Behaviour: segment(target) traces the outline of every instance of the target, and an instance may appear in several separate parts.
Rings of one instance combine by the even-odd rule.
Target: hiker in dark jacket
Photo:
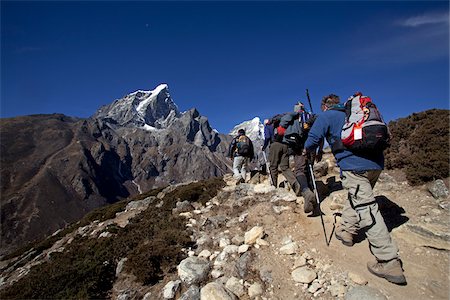
[[[237,184],[245,182],[248,164],[249,159],[254,159],[254,150],[252,142],[245,134],[245,129],[238,129],[238,135],[232,141],[229,148],[228,155],[233,161],[233,173],[236,180]]]
[[[284,138],[284,134],[282,135],[276,131],[281,129],[277,128],[274,132],[274,140],[270,146],[269,153],[270,171],[270,175],[272,179],[272,182],[275,187],[278,187],[278,168],[279,168],[289,183],[298,197],[301,193],[301,187],[294,174],[289,166],[289,147],[287,142]],[[287,113],[281,117],[280,124],[280,128],[283,124],[286,128],[288,123],[294,120],[294,118],[298,118],[298,114],[292,113]]]
[[[368,240],[372,254],[376,257],[376,261],[367,264],[368,270],[375,275],[397,284],[402,284],[406,283],[398,253],[398,248],[393,241],[380,212],[372,190],[384,166],[384,159],[383,152],[367,155],[356,154],[344,148],[341,141],[341,131],[344,124],[346,115],[343,110],[343,106],[339,104],[339,97],[332,94],[322,98],[322,113],[318,115],[310,131],[305,144],[305,151],[311,153],[315,151],[321,139],[326,138],[333,152],[341,171],[341,178],[343,187],[348,190],[349,200],[345,203],[340,224],[335,233],[336,238],[340,240],[345,246],[353,246],[355,236],[359,230],[364,230]]]
[[[296,178],[299,183],[301,187],[301,193],[304,198],[304,212],[309,213],[313,211],[315,206],[315,195],[311,190],[308,184],[308,180],[307,175],[309,173],[306,162],[306,157],[303,153],[304,140],[305,141],[307,136],[307,132],[309,131],[308,125],[308,121],[310,121],[312,116],[305,109],[303,103],[299,102],[294,106],[294,112],[298,114],[298,121],[297,121],[299,128],[298,130],[302,133],[301,139],[301,145],[296,147],[292,148],[290,154],[294,155],[294,170]]]

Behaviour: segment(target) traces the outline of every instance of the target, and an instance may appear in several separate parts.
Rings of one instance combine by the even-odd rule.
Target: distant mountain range
[[[7,253],[29,241],[45,236],[79,219],[92,209],[156,187],[219,176],[231,171],[231,163],[226,156],[232,136],[219,133],[211,128],[207,118],[194,109],[181,112],[171,98],[167,85],[163,84],[150,91],[139,90],[102,107],[87,120],[58,114],[25,116],[0,120],[1,132],[1,253]],[[261,122],[256,118],[235,127],[230,134],[243,126],[253,140],[261,139]],[[259,149],[261,143],[256,141],[255,148]]]

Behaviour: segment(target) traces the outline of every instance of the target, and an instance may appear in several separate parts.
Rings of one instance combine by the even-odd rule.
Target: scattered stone
[[[269,246],[269,243],[266,241],[260,238],[259,237],[256,241],[256,244],[260,246]]]
[[[228,291],[221,285],[215,282],[211,282],[206,285],[201,289],[200,294],[200,299],[217,300],[237,300],[236,296],[232,293]]]
[[[216,279],[224,275],[224,274],[221,270],[217,269],[213,269],[215,270],[211,271],[211,276],[215,279]]]
[[[246,252],[239,258],[235,265],[235,269],[240,278],[244,278],[247,275],[249,266],[251,263],[252,258],[251,253],[252,252]]]
[[[306,267],[301,267],[296,269],[291,273],[291,274],[294,281],[308,284],[312,282],[317,276],[316,272]]]
[[[264,184],[258,184],[254,186],[254,192],[257,194],[266,194],[275,191],[276,189],[275,187],[270,185]]]
[[[238,278],[234,277],[232,277],[228,279],[225,285],[225,287],[229,290],[234,294],[239,297],[241,297],[245,294],[245,290],[243,285]]]
[[[235,245],[229,245],[225,247],[224,246],[223,252],[227,253],[228,254],[238,253],[238,251],[239,247]]]
[[[189,251],[188,252],[188,256],[190,257],[195,256],[195,251],[191,251],[193,250]]]
[[[200,246],[208,243],[211,242],[211,238],[207,236],[203,236],[199,238],[196,242],[196,244]]]
[[[318,281],[314,281],[308,289],[308,293],[309,292],[313,294],[319,290],[319,289],[323,287],[322,286]]]
[[[292,242],[290,243],[285,245],[280,248],[280,253],[286,255],[291,255],[297,253],[298,247],[297,243],[296,242]]]
[[[202,250],[198,255],[198,257],[202,257],[207,259],[208,258],[211,256],[211,252],[210,251],[205,249],[206,250]]]
[[[189,219],[193,217],[193,214],[190,212],[183,212],[185,213],[180,213],[179,216]]]
[[[180,279],[175,281],[170,281],[164,286],[163,291],[163,298],[166,299],[172,299],[174,298],[179,287],[181,283]]]
[[[231,241],[234,245],[238,245],[238,246],[243,244],[245,240],[244,237],[241,236],[241,235],[237,235],[233,237]]]
[[[118,263],[116,269],[116,277],[122,272],[124,265],[124,263],[129,259],[127,258],[122,258]]]
[[[280,214],[284,211],[288,211],[291,210],[291,207],[287,206],[274,206],[272,207],[275,213],[279,215]]]
[[[433,197],[437,199],[442,198],[446,198],[449,196],[449,192],[443,180],[439,179],[438,179],[428,186],[428,189],[433,196]]]
[[[238,219],[238,221],[242,223],[246,218],[248,216],[248,212],[244,212],[246,213],[241,214]]]
[[[272,271],[268,266],[264,266],[260,269],[259,274],[262,281],[268,284],[271,284],[273,281],[272,275]]]
[[[226,247],[226,246],[230,245],[231,242],[230,241],[228,238],[221,238],[219,242],[219,247],[222,248]]]
[[[103,232],[99,235],[99,238],[107,238],[113,235],[109,232],[107,231]]]
[[[255,243],[257,239],[262,237],[264,233],[264,229],[260,226],[254,226],[250,231],[246,232],[244,237],[245,241],[245,244],[249,244],[250,245]]]
[[[276,192],[274,196],[273,195],[270,201],[272,202],[283,201],[292,202],[297,200],[297,197],[294,192],[288,191],[286,189],[282,189],[278,188],[280,189],[276,189]]]
[[[305,266],[307,263],[306,259],[302,256],[301,257],[297,257],[295,260],[294,265],[294,269]]]
[[[332,284],[329,289],[330,292],[333,297],[342,297],[345,295],[346,291],[346,287],[343,285],[339,283],[332,283]],[[357,299],[367,299],[365,298],[354,298]]]
[[[177,268],[178,270],[178,275],[182,281],[189,285],[200,282],[204,280],[208,274],[210,266],[207,261],[197,257],[189,257],[180,262]]]
[[[200,290],[198,286],[196,285],[191,285],[188,290],[182,294],[179,300],[200,300]],[[144,298],[143,300],[145,300]]]
[[[253,283],[253,284],[249,286],[248,290],[248,294],[250,298],[253,298],[262,294],[263,292],[263,290],[261,284],[257,283]]]
[[[247,252],[250,246],[246,244],[244,244],[238,247],[238,252],[239,254]]]
[[[366,286],[357,286],[352,289],[345,295],[345,299],[348,300],[358,300],[362,299],[369,300],[387,300],[387,298],[378,290],[374,288]]]
[[[349,279],[353,281],[355,283],[359,285],[365,285],[369,282],[366,279],[359,275],[355,273],[349,272],[348,275]]]
[[[152,296],[151,292],[147,292],[144,296],[142,300],[150,300],[152,299],[151,295]],[[185,299],[183,300],[187,300],[189,299]]]

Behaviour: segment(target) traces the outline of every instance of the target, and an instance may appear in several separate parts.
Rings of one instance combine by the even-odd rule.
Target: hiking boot
[[[367,267],[370,272],[375,275],[379,277],[384,278],[390,282],[401,285],[406,285],[406,279],[404,275],[400,260],[398,259],[394,259],[389,261],[381,261],[371,262],[367,263]]]
[[[300,184],[298,184],[297,182],[293,184],[292,188],[294,192],[296,195],[297,196],[301,196],[302,194],[301,188]]]
[[[314,210],[315,196],[313,192],[309,189],[308,189],[303,192],[304,202],[304,211],[305,213],[309,213],[313,211]]]
[[[353,241],[353,234],[352,234],[348,232],[340,226],[336,229],[335,233],[335,237],[339,240],[346,246],[350,247],[353,246],[354,242]]]

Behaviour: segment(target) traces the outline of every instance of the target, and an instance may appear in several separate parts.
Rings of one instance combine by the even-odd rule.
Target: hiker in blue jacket
[[[365,230],[372,254],[376,257],[376,262],[369,262],[367,266],[368,270],[375,275],[397,284],[407,284],[398,254],[398,249],[392,239],[380,212],[372,190],[384,166],[384,158],[382,150],[377,153],[364,155],[352,153],[343,146],[341,139],[341,131],[344,124],[346,115],[337,95],[330,94],[322,99],[321,107],[323,112],[318,115],[310,131],[305,144],[305,153],[313,153],[319,145],[321,139],[326,138],[341,170],[341,178],[343,187],[348,190],[348,200],[344,206],[340,224],[336,230],[335,235],[345,246],[353,246],[353,239],[359,230]]]

